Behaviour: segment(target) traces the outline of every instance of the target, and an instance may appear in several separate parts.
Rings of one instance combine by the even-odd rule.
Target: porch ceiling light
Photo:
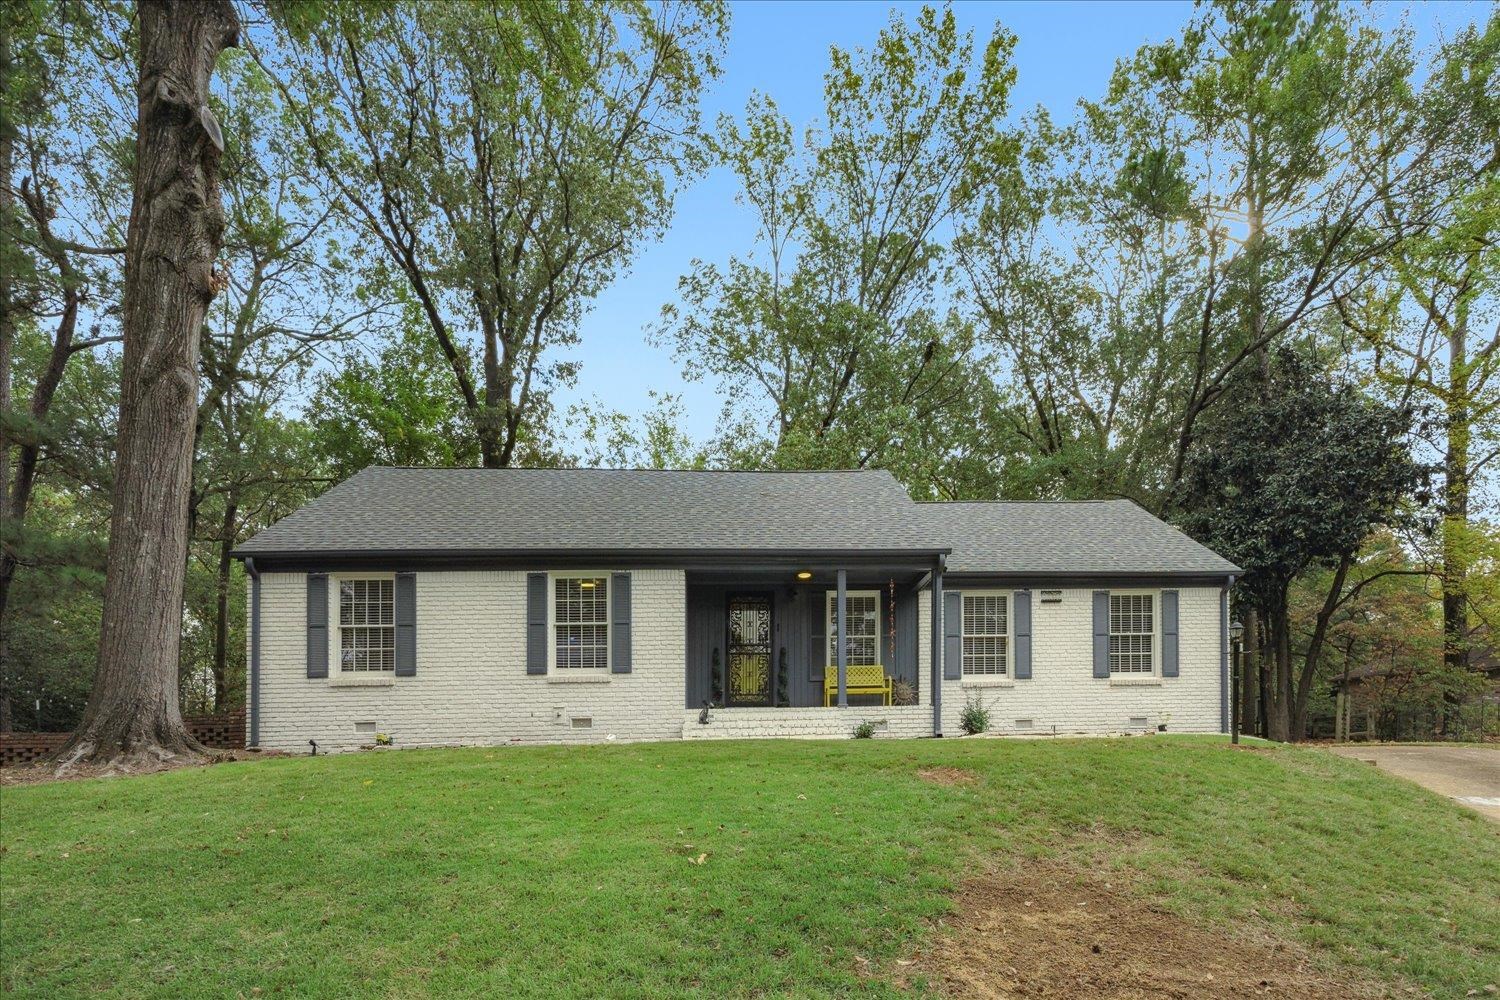
[[[796,578],[800,580],[810,580],[813,574],[809,571],[804,570],[796,572]]]
[[[579,585],[581,589],[595,589],[595,583],[590,580],[580,581]]]

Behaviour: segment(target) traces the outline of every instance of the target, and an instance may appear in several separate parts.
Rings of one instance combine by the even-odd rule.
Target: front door
[[[727,667],[726,701],[729,706],[769,706],[773,704],[772,601],[770,595],[734,595],[729,597],[727,608]]]

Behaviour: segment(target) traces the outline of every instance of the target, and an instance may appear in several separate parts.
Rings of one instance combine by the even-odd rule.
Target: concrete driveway
[[[1330,748],[1332,753],[1373,763],[1384,770],[1417,783],[1479,812],[1500,824],[1500,748],[1463,746],[1342,745]]]

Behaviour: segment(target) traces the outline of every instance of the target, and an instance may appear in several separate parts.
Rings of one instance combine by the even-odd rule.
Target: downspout
[[[261,580],[252,556],[244,559],[245,569],[251,580],[248,721],[247,747],[259,747],[260,652]]]
[[[1229,611],[1229,592],[1235,582],[1235,577],[1231,574],[1221,592],[1221,661],[1220,670],[1221,732],[1229,733],[1229,698],[1235,695],[1230,689]]]
[[[942,737],[942,714],[941,709],[943,669],[942,659],[943,641],[943,573],[945,566],[945,557],[939,556],[931,576],[932,609],[931,648],[931,682],[933,721],[933,736]]]

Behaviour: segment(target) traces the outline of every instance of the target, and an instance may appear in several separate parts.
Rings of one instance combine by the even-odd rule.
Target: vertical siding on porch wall
[[[825,593],[833,585],[811,584],[773,586],[753,583],[742,586],[689,583],[687,589],[687,670],[684,708],[697,709],[710,698],[712,650],[719,648],[721,672],[726,668],[726,600],[731,593],[773,593],[774,638],[773,651],[779,665],[779,649],[787,648],[789,669],[787,693],[793,707],[823,706],[824,635]],[[886,669],[895,677],[917,682],[917,596],[911,587],[897,584],[895,659]],[[882,656],[889,645],[889,583],[878,586],[881,593],[880,614]],[[850,582],[849,590],[878,589],[874,583]],[[875,704],[879,699],[851,696],[851,705]]]
[[[373,742],[369,735],[356,733],[356,723],[374,723],[376,731],[392,735],[395,747],[532,741],[597,742],[613,736],[619,739],[676,739],[682,734],[685,630],[685,577],[677,569],[634,569],[632,575],[632,672],[590,677],[587,682],[526,674],[526,572],[517,571],[457,570],[416,573],[416,673],[380,687],[338,687],[328,678],[306,677],[306,573],[261,573],[261,747],[306,753],[313,738],[322,750],[352,749]],[[330,599],[330,631],[337,628],[337,599]],[[590,718],[591,729],[573,729],[573,718]]]

